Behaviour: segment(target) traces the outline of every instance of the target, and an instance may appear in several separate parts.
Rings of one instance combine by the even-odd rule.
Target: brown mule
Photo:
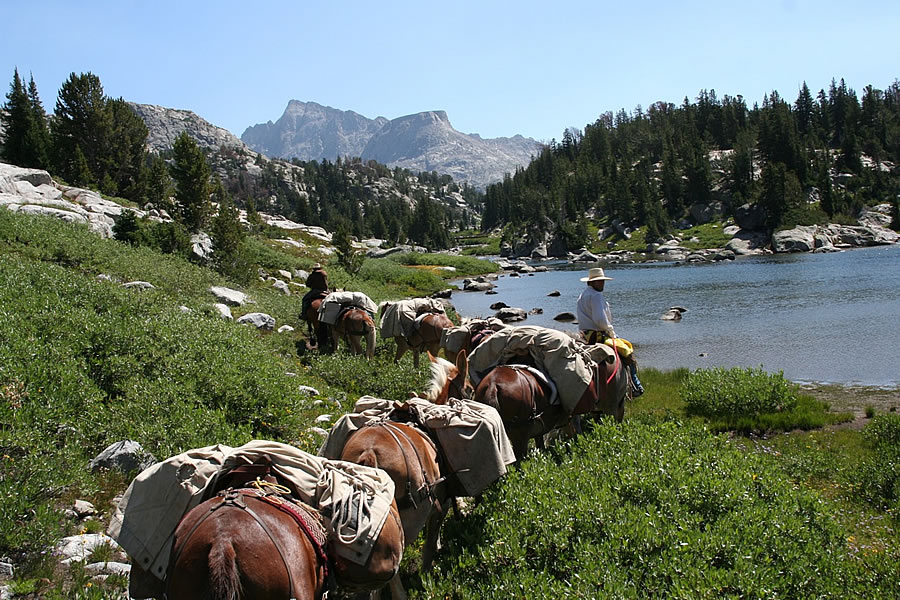
[[[316,600],[322,597],[326,585],[327,561],[322,545],[314,540],[315,536],[303,530],[291,515],[262,498],[238,493],[235,497],[219,496],[202,503],[187,514],[177,527],[165,598],[169,600],[245,598],[260,600]]]
[[[404,533],[395,502],[365,565],[359,565],[340,557],[330,549],[317,512],[301,503],[278,497],[262,497],[251,489],[230,490],[199,505],[184,517],[176,530],[164,597],[168,600],[252,598],[256,600],[317,600],[323,597],[329,582],[329,569],[333,569],[335,579],[344,590],[369,592],[381,588],[397,574],[405,542]]]
[[[327,325],[319,322],[319,309],[327,293],[326,291],[322,296],[311,301],[310,305],[307,307],[305,315],[307,324],[308,337],[314,340],[317,348],[321,351],[324,346],[328,344],[329,338],[328,329]]]
[[[336,323],[330,327],[333,345],[335,351],[339,349],[341,338],[346,339],[348,344],[354,353],[359,355],[363,354],[361,339],[366,338],[366,357],[371,360],[374,356],[376,337],[376,326],[370,315],[363,309],[352,307],[341,313]]]
[[[415,330],[408,338],[404,336],[395,336],[394,339],[397,345],[397,350],[394,362],[399,362],[400,358],[408,351],[413,351],[414,366],[419,367],[419,354],[424,350],[437,357],[440,349],[441,335],[444,330],[453,326],[452,321],[443,313],[430,313],[417,321]]]
[[[455,364],[447,360],[434,356],[431,352],[427,352],[430,361],[431,381],[429,388],[422,397],[435,404],[442,405],[447,404],[449,398],[468,399],[472,397],[474,390],[468,378],[468,364],[466,351],[462,350],[455,356]]]
[[[500,365],[488,372],[475,388],[473,399],[496,409],[500,415],[516,457],[517,462],[522,460],[527,452],[529,441],[534,438],[538,449],[543,448],[543,435],[556,429],[568,426],[572,421],[572,415],[567,413],[561,404],[550,404],[551,393],[548,385],[526,367],[509,365]],[[618,423],[623,419],[625,402],[628,386],[628,376],[620,360],[613,363],[603,362],[594,365],[594,376],[573,414],[596,413],[613,415]]]
[[[449,500],[447,486],[439,464],[437,447],[427,435],[412,425],[388,421],[358,429],[346,440],[340,459],[346,461],[385,470],[395,484],[395,499],[407,544],[414,543],[419,533],[425,528],[426,538],[422,553],[422,571],[429,570],[437,548],[441,523],[445,515]],[[392,599],[407,598],[398,574],[391,579],[389,584]]]

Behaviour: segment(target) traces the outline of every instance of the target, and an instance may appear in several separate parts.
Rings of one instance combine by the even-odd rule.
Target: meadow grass
[[[315,453],[322,439],[313,429],[322,414],[337,418],[363,394],[398,400],[423,389],[428,379],[427,360],[416,370],[409,355],[395,366],[393,341],[380,340],[373,362],[340,351],[332,356],[303,352],[305,337],[298,318],[299,296],[286,296],[258,278],[239,283],[186,260],[100,238],[78,226],[0,211],[0,556],[12,556],[18,570],[9,587],[23,597],[112,599],[121,597],[126,582],[120,577],[98,583],[77,564],[63,574],[47,551],[61,535],[99,528],[65,518],[61,512],[77,498],[92,500],[106,520],[111,498],[125,489],[132,474],[90,470],[86,465],[111,442],[134,438],[159,460],[188,449],[218,443],[238,445],[257,437],[285,442]],[[890,415],[876,415],[867,430],[818,429],[807,413],[841,421],[823,403],[799,393],[792,410],[759,413],[745,430],[717,415],[689,414],[683,393],[691,372],[641,369],[647,393],[629,402],[623,424],[600,423],[576,441],[528,457],[521,466],[489,489],[480,505],[448,520],[435,574],[423,578],[415,570],[416,544],[404,560],[405,582],[421,598],[522,597],[898,597],[900,557],[894,528],[898,486],[897,425]],[[368,259],[355,277],[329,263],[332,281],[380,300],[429,293],[446,285],[440,275],[386,259]],[[290,334],[265,333],[216,318],[209,285],[239,287],[256,302],[233,312],[260,310],[299,328]],[[307,268],[313,257],[256,239],[258,268]],[[131,291],[117,281],[151,281],[155,289]],[[300,386],[312,386],[318,394],[299,392]],[[469,264],[454,257],[449,266]]]

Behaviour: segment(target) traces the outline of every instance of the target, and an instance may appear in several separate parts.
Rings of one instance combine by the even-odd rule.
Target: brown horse
[[[355,354],[363,354],[361,339],[366,338],[366,357],[371,360],[374,356],[376,333],[376,327],[372,318],[365,310],[355,307],[351,307],[339,315],[336,323],[330,327],[334,350],[339,349],[341,338],[346,339],[348,344]]]
[[[284,600],[290,598],[309,600],[321,598],[326,586],[327,560],[323,545],[316,541],[314,532],[303,529],[292,515],[260,497],[238,491],[230,495],[216,497],[202,503],[187,514],[176,529],[171,567],[167,582],[166,599],[173,600],[206,598],[223,600],[242,597],[264,600]]]
[[[413,352],[414,367],[419,367],[419,355],[424,349],[436,357],[440,349],[441,335],[444,329],[453,327],[453,323],[444,313],[430,313],[417,320],[414,331],[409,337],[403,336],[395,336],[394,339],[397,345],[397,350],[394,362],[399,362],[400,358],[409,350]]]
[[[330,339],[327,325],[319,322],[319,309],[327,292],[325,292],[322,296],[311,301],[310,305],[307,307],[305,316],[306,318],[308,333],[308,337],[315,340],[316,346],[320,351],[327,344]]]
[[[395,498],[407,543],[412,544],[424,528],[426,537],[422,552],[422,571],[428,571],[439,543],[440,526],[453,499],[449,495],[445,477],[442,473],[438,447],[428,435],[413,424],[387,421],[356,430],[345,443],[340,459],[385,470],[395,484]],[[423,397],[437,404],[445,404],[449,397],[469,397],[472,385],[468,382],[467,360],[464,352],[455,365],[430,353],[432,382]],[[393,599],[406,598],[405,594],[398,574],[389,584]]]
[[[536,447],[543,448],[543,436],[556,429],[568,426],[572,421],[572,415],[568,414],[560,403],[550,404],[551,392],[548,384],[524,366],[499,365],[487,373],[475,388],[473,399],[496,409],[500,415],[518,462],[526,455],[530,439],[535,439]],[[618,423],[623,419],[626,395],[629,388],[627,372],[620,359],[616,358],[613,362],[603,361],[594,364],[594,374],[592,381],[575,410],[577,414],[592,412],[613,415]]]
[[[206,598],[210,600],[232,600],[236,598],[252,598],[258,600],[317,600],[323,597],[332,571],[338,584],[351,591],[370,591],[381,588],[397,573],[404,545],[403,531],[396,505],[392,503],[391,511],[365,565],[359,565],[339,557],[327,544],[325,531],[317,512],[302,503],[272,494],[260,494],[258,490],[231,488],[198,505],[185,516],[176,529],[165,594],[167,600]]]
[[[419,533],[425,528],[426,539],[422,552],[422,570],[427,570],[430,566],[437,548],[440,528],[449,501],[446,480],[442,477],[438,457],[438,451],[433,441],[416,426],[390,421],[383,421],[357,430],[348,438],[341,455],[342,460],[385,470],[395,483],[395,499],[407,544],[414,543]],[[398,573],[389,583],[391,594],[394,599],[406,597]]]

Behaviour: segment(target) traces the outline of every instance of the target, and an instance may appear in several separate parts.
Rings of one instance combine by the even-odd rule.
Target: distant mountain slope
[[[454,129],[445,111],[431,111],[405,116],[389,121],[383,118],[369,119],[351,111],[343,111],[310,102],[291,100],[279,121],[252,126],[240,137],[251,149],[273,157],[312,160],[334,160],[338,156],[359,156],[386,164],[409,169],[414,172],[425,171],[451,175],[456,181],[468,183],[479,188],[502,179],[505,173],[513,173],[518,166],[528,166],[532,156],[539,152],[539,144],[532,139],[518,135],[511,138],[484,139],[477,135],[464,134]]]
[[[148,145],[155,150],[167,150],[173,148],[176,137],[183,131],[187,131],[191,137],[195,139],[200,146],[206,148],[217,149],[223,146],[245,150],[250,150],[244,143],[228,130],[211,124],[191,111],[137,103],[129,102],[129,106],[143,119],[149,130]]]
[[[338,157],[359,157],[367,142],[388,120],[383,117],[369,119],[352,111],[344,111],[324,106],[314,102],[302,102],[291,99],[283,114],[275,123],[269,122],[252,126],[246,129],[241,138],[250,148],[274,158],[313,160],[320,161],[324,159],[334,161]]]
[[[519,135],[509,138],[482,139],[479,135],[465,134],[453,129],[445,111],[429,111],[395,119],[386,124],[380,131],[371,138],[362,153],[363,158],[416,171],[436,171],[442,174],[449,174],[457,181],[467,181],[476,187],[483,188],[488,184],[502,180],[505,173],[513,173],[518,166],[527,166],[539,150],[537,142]]]

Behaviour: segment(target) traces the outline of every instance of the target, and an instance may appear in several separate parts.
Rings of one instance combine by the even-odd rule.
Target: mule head
[[[431,382],[429,388],[425,393],[424,398],[435,404],[445,404],[450,397],[459,398],[470,398],[473,391],[468,379],[468,363],[465,351],[461,351],[457,356],[455,364],[434,355],[428,350],[427,354],[430,360]]]

